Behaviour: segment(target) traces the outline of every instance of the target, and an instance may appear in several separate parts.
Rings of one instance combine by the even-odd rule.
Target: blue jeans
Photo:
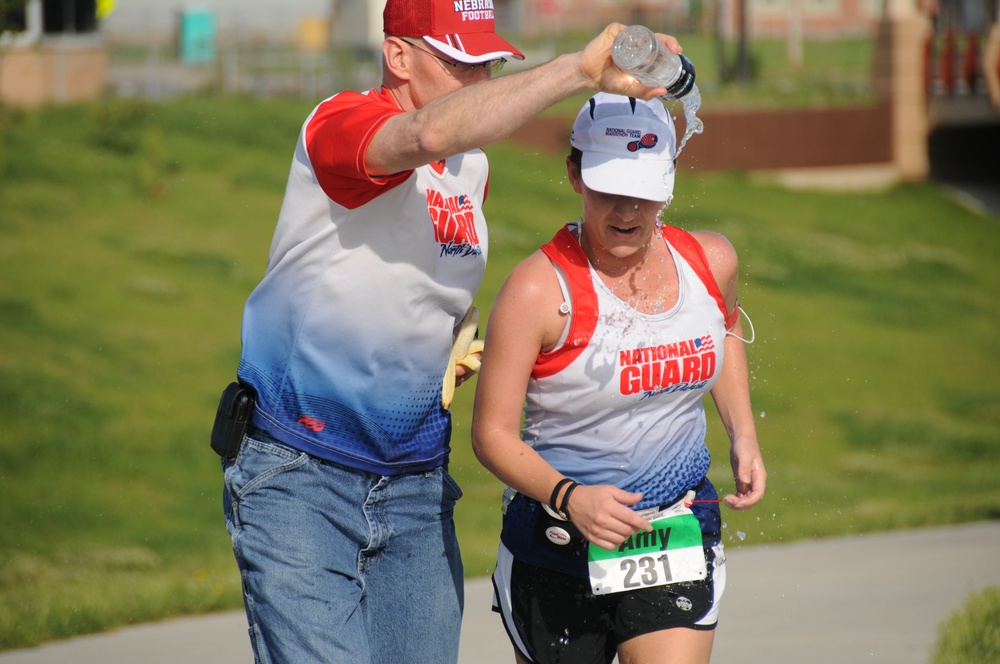
[[[454,506],[463,493],[443,467],[426,473],[385,477],[326,463],[267,437],[247,435],[235,463],[224,463],[224,511],[240,572],[252,646],[257,664],[330,662],[364,664],[398,661],[454,664],[457,660],[463,601],[463,571],[453,519]]]

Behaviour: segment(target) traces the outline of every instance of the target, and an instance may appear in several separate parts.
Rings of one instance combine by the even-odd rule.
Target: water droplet
[[[680,155],[688,140],[695,133],[699,134],[703,133],[704,125],[701,119],[696,116],[697,111],[699,110],[702,102],[699,89],[695,83],[689,93],[680,100],[684,111],[686,127],[685,133],[678,147],[675,158]]]

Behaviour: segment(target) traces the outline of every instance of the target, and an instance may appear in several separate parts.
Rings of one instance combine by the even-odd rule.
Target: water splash
[[[698,86],[695,83],[689,93],[680,99],[684,113],[685,119],[685,132],[682,139],[679,144],[675,158],[679,157],[690,137],[695,134],[701,134],[704,130],[704,125],[701,119],[697,117],[697,113],[701,106],[702,101]]]

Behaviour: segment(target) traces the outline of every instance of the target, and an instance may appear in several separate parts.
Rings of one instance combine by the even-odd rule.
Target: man
[[[524,56],[494,32],[493,9],[469,10],[452,0],[389,0],[384,10],[383,84],[367,93],[342,92],[319,104],[302,126],[264,278],[249,298],[244,314],[239,382],[257,401],[248,428],[224,461],[226,517],[242,579],[251,638],[257,662],[456,662],[463,600],[463,572],[452,515],[461,491],[447,473],[451,420],[441,401],[442,378],[449,361],[453,331],[468,310],[484,273],[488,244],[482,206],[487,194],[488,163],[479,147],[502,138],[545,108],[580,91],[602,89],[648,98],[665,91],[645,87],[612,66],[609,47],[621,25],[611,25],[584,49],[524,72],[492,80],[504,59]],[[676,40],[663,38],[677,52]]]

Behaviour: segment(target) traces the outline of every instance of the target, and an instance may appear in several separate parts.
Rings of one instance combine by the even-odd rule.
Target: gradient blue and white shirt
[[[488,247],[487,230],[482,208],[489,183],[486,154],[478,149],[409,171],[382,178],[371,177],[364,170],[364,152],[378,127],[401,110],[384,88],[363,94],[346,91],[320,103],[305,121],[296,148],[264,278],[247,300],[242,327],[243,353],[238,373],[240,380],[256,389],[258,402],[253,424],[294,448],[355,469],[389,475],[430,470],[445,463],[450,449],[450,413],[441,407],[441,387],[455,328],[470,305],[484,275]]]

